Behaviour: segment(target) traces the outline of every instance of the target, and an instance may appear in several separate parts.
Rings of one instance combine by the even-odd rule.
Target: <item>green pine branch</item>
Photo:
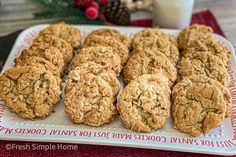
[[[102,25],[103,23],[103,21],[99,20],[93,20],[87,19],[84,9],[78,8],[74,5],[73,0],[30,0],[34,3],[40,6],[41,10],[38,12],[37,12],[34,14],[35,18],[62,18],[65,22],[73,24],[97,24]]]

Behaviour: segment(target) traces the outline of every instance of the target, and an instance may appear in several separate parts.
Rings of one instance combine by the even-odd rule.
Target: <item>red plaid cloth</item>
[[[29,144],[27,145],[38,144],[44,145],[55,144],[56,143],[46,143],[32,142],[0,141],[0,156],[6,157],[11,156],[25,156],[23,157],[30,156],[34,157],[55,156],[59,157],[68,156],[89,157],[93,156],[100,157],[111,157],[109,156],[116,157],[157,157],[155,156],[164,157],[168,156],[173,157],[183,156],[188,157],[209,157],[209,155],[200,154],[192,153],[179,152],[159,150],[142,149],[136,148],[115,147],[107,146],[87,145],[77,144],[73,144],[78,146],[76,150],[50,150],[46,151],[40,150],[35,151],[33,150],[7,150],[6,147],[9,144],[24,145]],[[192,23],[196,23],[208,25],[213,28],[214,32],[224,36],[224,34],[211,11],[207,10],[193,14],[192,19]],[[143,20],[141,21],[133,21],[130,26],[145,26],[149,27],[153,25],[151,20]],[[68,144],[63,144],[66,145]]]

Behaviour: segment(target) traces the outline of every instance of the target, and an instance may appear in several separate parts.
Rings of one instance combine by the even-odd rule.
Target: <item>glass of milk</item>
[[[154,26],[158,26],[164,28],[176,28],[181,29],[189,25],[190,23],[192,12],[194,4],[194,0],[153,0],[153,7],[154,5],[153,14],[153,24]]]

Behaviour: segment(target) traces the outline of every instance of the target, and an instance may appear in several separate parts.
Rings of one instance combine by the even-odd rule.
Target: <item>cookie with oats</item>
[[[47,46],[51,46],[56,48],[63,54],[65,63],[67,65],[69,64],[73,56],[73,49],[69,43],[62,39],[56,36],[52,35],[48,36],[50,35],[40,35],[34,39],[32,45],[38,45],[45,44]]]
[[[191,43],[192,43],[199,40],[204,40],[211,39],[213,31],[211,27],[203,25],[196,24],[190,25],[192,26],[187,27],[181,31],[178,37],[178,42],[179,48],[183,50],[189,47]]]
[[[158,83],[158,84],[162,89],[165,95],[169,98],[170,98],[171,92],[171,90],[169,86],[169,81],[167,77],[160,73],[156,73],[158,74],[145,74],[137,78],[139,78],[143,80],[147,80],[146,84],[148,82],[154,82]]]
[[[87,47],[102,46],[108,46],[112,48],[114,53],[116,53],[120,56],[121,60],[121,64],[124,65],[125,65],[128,59],[129,55],[129,51],[127,47],[125,45],[109,36],[103,36],[93,35],[92,37],[88,38],[85,39],[83,47]]]
[[[21,53],[19,57],[18,57],[14,60],[15,64],[18,64],[18,62],[24,62],[24,60],[26,60],[32,57],[41,57],[47,60],[53,64],[59,69],[61,74],[65,73],[64,72],[65,66],[63,55],[58,49],[53,47],[49,47],[45,45],[33,45],[28,49],[24,49]]]
[[[69,118],[73,123],[78,124],[84,123],[85,124],[98,127],[108,123],[112,121],[117,114],[116,105],[115,107],[114,100],[112,90],[109,84],[99,76],[97,76],[91,73],[82,73],[78,74],[76,71],[72,70],[69,75],[65,89],[65,96],[64,100],[65,110]]]
[[[15,66],[33,66],[50,71],[53,75],[57,76],[61,76],[60,70],[52,63],[45,59],[41,57],[36,57],[32,56],[32,57],[27,58],[24,60],[18,60],[18,62],[16,62]]]
[[[73,68],[73,71],[74,75],[81,75],[83,73],[92,73],[97,76],[99,76],[103,79],[111,86],[114,97],[115,96],[119,93],[120,87],[120,83],[118,79],[115,76],[114,72],[110,70],[106,70],[103,66],[94,62],[85,62],[87,63],[82,63],[78,65],[76,66],[78,67]]]
[[[122,43],[127,46],[130,50],[131,44],[131,39],[128,37],[122,34],[117,30],[108,28],[104,28],[102,29],[98,29],[91,32],[86,38],[93,38],[91,37],[95,35],[100,36],[108,36]]]
[[[212,39],[208,39],[206,40],[199,40],[192,42],[186,50],[182,51],[182,55],[184,55],[188,53],[195,53],[197,51],[209,52],[214,55],[220,58],[226,67],[228,67],[228,62],[229,62],[231,58],[231,54],[229,50],[220,42],[216,41]]]
[[[47,27],[40,32],[39,35],[43,35],[42,34],[46,35],[53,36],[53,35],[65,40],[66,41],[74,48],[76,49],[80,47],[81,43],[81,35],[80,30],[72,26],[65,23],[55,23],[57,24],[52,24]]]
[[[129,60],[124,68],[123,72],[125,83],[127,84],[131,81],[144,74],[155,74],[160,73],[162,74],[169,79],[169,86],[172,87],[175,81],[177,76],[177,72],[176,68],[163,53],[159,52],[152,53],[151,51],[145,51],[143,50],[139,52],[134,52],[131,56]]]
[[[173,65],[176,65],[179,59],[179,52],[177,47],[169,42],[169,41],[165,39],[161,39],[158,37],[153,36],[155,37],[142,38],[136,39],[137,44],[136,45],[134,49],[140,51],[132,51],[135,52],[139,52],[143,50],[148,50],[153,52],[153,53],[157,52],[161,52],[162,53],[170,60]]]
[[[225,117],[229,117],[231,115],[232,99],[230,92],[228,88],[224,86],[219,82],[204,75],[193,75],[186,77],[180,81],[181,83],[184,79],[186,82],[186,80],[191,82],[194,83],[194,82],[202,84],[211,84],[213,86],[217,87],[221,92],[223,96],[224,103],[226,106],[226,108]],[[172,98],[179,94],[178,93],[179,88],[183,88],[181,86],[179,87],[176,83],[175,87],[176,85],[175,89],[172,90]]]
[[[201,134],[205,134],[210,132],[213,129],[219,126],[224,119],[226,113],[227,107],[226,103],[224,99],[224,96],[219,88],[215,84],[216,81],[207,77],[203,75],[193,75],[185,78],[174,86],[172,93],[172,111],[174,122],[174,127],[180,131],[189,134],[193,136],[197,136]]]
[[[149,28],[148,29],[144,29],[144,30],[135,34],[133,39],[132,46],[133,50],[149,50],[153,52],[158,51],[162,52],[171,62],[174,65],[176,65],[179,59],[179,52],[177,47],[177,43],[176,39],[172,36],[164,32],[157,28],[152,28],[154,29]],[[135,52],[140,52],[138,51],[132,51]]]
[[[163,31],[159,28],[147,28],[143,29],[143,30],[139,32],[134,35],[132,44],[132,48],[135,49],[135,48],[138,44],[138,43],[140,40],[140,38],[159,37],[158,38],[167,41],[165,42],[169,41],[172,44],[176,46],[178,46],[177,40],[176,37],[168,33]]]
[[[152,75],[143,75],[132,81],[126,86],[119,98],[117,105],[118,110],[125,127],[134,131],[143,132],[151,132],[155,131],[159,128],[162,128],[168,118],[170,114],[170,101],[168,97],[164,92],[160,85],[155,81],[155,75],[151,76]]]
[[[57,79],[53,75],[53,74],[46,70],[30,66],[20,66],[18,67],[14,67],[4,72],[0,77],[0,87],[1,85],[0,94],[0,98],[5,101],[6,107],[12,112],[16,113],[16,115],[22,118],[31,120],[38,119],[42,119],[46,118],[49,114],[53,112],[53,107],[60,101],[61,97],[60,98],[61,92],[61,87]]]
[[[226,87],[229,85],[230,78],[226,68],[225,67],[225,66],[221,60],[221,59],[215,56],[208,52],[196,52],[194,53],[189,53],[182,57],[180,62],[178,66],[179,66],[179,70],[178,73],[179,77],[178,80],[183,78],[184,77],[192,75],[198,75],[202,74],[206,76],[216,80]]]
[[[105,67],[105,69],[111,70],[116,74],[114,75],[119,76],[119,74],[121,71],[121,61],[119,55],[116,53],[114,51],[111,47],[99,46],[96,46],[92,47],[86,47],[81,49],[78,54],[74,60],[72,64],[72,67],[76,67],[77,65],[81,63],[85,63],[89,61],[94,62],[101,65]]]

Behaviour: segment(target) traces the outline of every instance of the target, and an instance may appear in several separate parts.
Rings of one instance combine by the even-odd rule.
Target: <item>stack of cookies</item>
[[[210,132],[213,128],[218,127],[225,117],[229,117],[231,109],[231,96],[227,87],[229,84],[229,75],[227,72],[228,63],[230,58],[230,53],[224,45],[214,40],[212,36],[212,29],[209,27],[201,25],[193,25],[182,30],[178,38],[179,46],[181,50],[181,59],[178,66],[178,77],[177,82],[172,91],[172,101],[173,99],[172,109],[174,121],[174,127],[180,131],[196,136]]]
[[[111,29],[100,29],[92,32],[87,36],[81,49],[78,54],[74,59],[71,66],[71,70],[69,73],[67,82],[65,90],[65,97],[64,99],[65,111],[72,122],[79,124],[83,123],[92,126],[100,126],[107,123],[111,122],[117,114],[116,103],[116,96],[118,95],[120,88],[120,84],[117,78],[126,63],[128,59],[130,46],[130,39],[119,32],[115,30]]]
[[[125,127],[135,131],[141,132],[152,132],[163,126],[168,118],[170,114],[170,97],[171,89],[176,81],[177,73],[176,65],[179,59],[179,53],[176,38],[169,34],[164,32],[157,28],[153,29],[149,28],[141,31],[134,35],[132,43],[132,49],[131,56],[128,61],[124,69],[124,79],[127,86],[125,88],[119,99],[117,106],[118,110],[125,125]]]
[[[164,32],[157,28],[153,29],[149,28],[141,31],[134,35],[132,43],[132,49],[131,56],[128,61],[125,67],[123,72],[125,83],[127,84],[131,81],[144,74],[153,74],[160,73],[169,79],[169,84],[171,88],[174,85],[177,75],[176,65],[179,59],[179,53],[177,45],[177,41],[176,38],[169,34]]]
[[[9,69],[2,74],[0,78],[1,89],[0,92],[0,98],[6,102],[6,107],[11,111],[16,113],[20,117],[33,120],[36,119],[42,119],[48,116],[53,110],[54,105],[58,103],[61,99],[61,83],[62,81],[60,77],[63,77],[65,71],[73,56],[73,48],[78,48],[80,45],[80,31],[64,23],[60,23],[58,24],[54,24],[49,26],[40,32],[38,36],[33,40],[32,45],[28,49],[24,49],[21,53],[19,57],[15,59],[15,67]]]

